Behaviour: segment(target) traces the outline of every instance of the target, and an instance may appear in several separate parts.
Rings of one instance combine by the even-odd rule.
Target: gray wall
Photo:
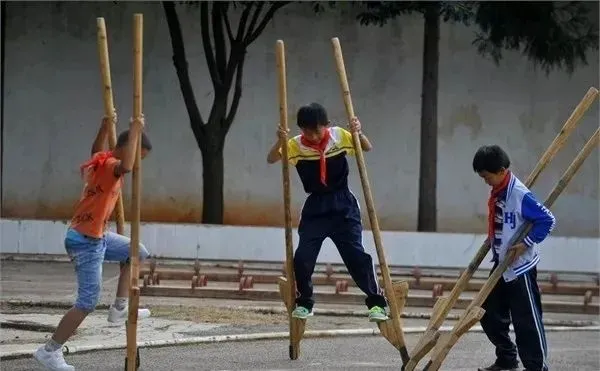
[[[68,219],[80,191],[79,165],[86,157],[103,111],[96,41],[95,17],[106,17],[115,98],[123,129],[132,109],[132,13],[144,12],[144,110],[155,151],[144,163],[142,218],[147,221],[197,222],[200,216],[202,179],[201,155],[192,136],[171,57],[170,39],[160,3],[129,3],[116,5],[104,3],[9,3],[7,16],[3,196],[2,217]],[[422,48],[422,19],[409,16],[385,27],[361,27],[348,16],[326,15],[315,17],[306,4],[282,10],[248,52],[242,102],[226,144],[225,184],[226,222],[232,224],[281,225],[281,167],[266,165],[265,156],[275,137],[274,131],[278,117],[274,47],[277,38],[286,41],[290,121],[295,122],[294,113],[300,104],[316,100],[328,106],[333,121],[345,119],[329,38],[336,36],[341,40],[357,114],[376,148],[366,156],[381,227],[392,230],[415,230],[417,208],[420,96]],[[472,153],[479,145],[496,142],[507,149],[514,163],[514,171],[524,178],[590,86],[598,86],[598,53],[589,57],[590,66],[577,70],[571,77],[559,72],[547,77],[518,55],[509,53],[499,67],[478,56],[471,45],[474,31],[461,26],[443,25],[440,55],[438,198],[439,231],[478,232],[485,230],[487,188],[471,170]],[[594,152],[553,209],[559,220],[556,235],[598,236],[598,152]],[[213,95],[202,51],[198,13],[179,11],[196,95],[205,118],[208,113]],[[594,104],[566,146],[533,189],[540,197],[544,197],[586,140],[598,125],[598,105]],[[294,216],[299,212],[304,196],[295,175],[293,185]],[[351,180],[356,193],[361,192],[357,174]]]

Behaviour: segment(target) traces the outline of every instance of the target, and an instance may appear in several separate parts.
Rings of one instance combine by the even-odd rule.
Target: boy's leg
[[[130,238],[113,232],[107,232],[105,236],[106,244],[106,250],[104,260],[109,261],[116,261],[120,263],[120,273],[117,285],[117,289],[115,301],[109,310],[108,322],[117,323],[124,323],[127,317],[128,300],[129,296],[130,270],[129,259]],[[140,261],[144,261],[149,257],[149,253],[143,244],[140,243],[139,250],[139,255]],[[146,318],[150,316],[150,311],[147,309],[139,309],[138,314],[139,318]]]
[[[492,371],[499,370],[516,370],[518,366],[517,355],[517,350],[510,337],[509,332],[510,321],[511,322],[509,301],[513,299],[508,296],[506,284],[502,278],[500,279],[487,298],[482,307],[486,311],[483,317],[480,321],[482,327],[490,342],[495,346],[496,360],[494,364],[486,368],[481,368],[478,370],[488,370]]]
[[[360,216],[360,211],[357,201],[352,194],[348,194],[349,198],[338,198],[338,203],[342,200],[348,203],[345,208],[345,212],[334,220],[334,227],[330,236],[337,248],[352,278],[360,289],[367,295],[366,304],[369,309],[374,307],[385,308],[387,303],[385,297],[381,295],[381,291],[379,287],[372,258],[364,249],[362,243],[362,226]]]
[[[523,274],[514,281],[510,282],[511,307],[511,311],[519,356],[524,367],[529,371],[544,371],[548,370],[546,359],[547,355],[547,346],[544,327],[542,320],[542,314],[540,293],[537,283],[537,272],[535,267]]]
[[[311,278],[315,267],[317,258],[323,242],[326,237],[326,231],[325,227],[322,223],[327,223],[327,220],[303,217],[298,228],[299,240],[298,246],[294,254],[294,271],[298,294],[296,301],[297,308],[294,314],[295,317],[304,318],[312,313],[312,309],[314,305],[313,292],[313,286]]]
[[[57,370],[74,370],[73,366],[66,364],[62,354],[62,347],[83,321],[89,313],[93,312],[99,299],[102,285],[102,265],[104,258],[105,245],[103,240],[87,238],[73,231],[69,231],[65,240],[65,247],[75,267],[76,276],[78,287],[77,298],[73,307],[62,318],[55,332],[49,341],[35,352],[34,357],[47,368]]]

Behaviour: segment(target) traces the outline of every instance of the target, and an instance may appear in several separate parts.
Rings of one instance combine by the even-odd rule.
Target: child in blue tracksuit
[[[365,302],[369,310],[369,321],[380,322],[388,319],[385,309],[386,301],[380,292],[371,256],[363,249],[361,217],[358,201],[348,187],[349,164],[345,155],[354,155],[354,150],[351,131],[359,134],[361,147],[365,152],[373,148],[365,135],[361,133],[359,120],[355,118],[350,122],[350,132],[338,126],[330,127],[325,108],[315,102],[299,109],[297,115],[297,124],[303,133],[288,140],[288,158],[290,163],[295,166],[308,196],[302,209],[300,222],[298,227],[299,241],[294,257],[294,270],[299,295],[292,316],[301,320],[311,316],[314,303],[311,278],[322,243],[328,237],[334,242],[351,276],[358,286],[367,296]],[[270,150],[267,159],[268,163],[275,163],[281,159],[281,148],[287,137],[287,132],[280,128],[278,132],[278,140]]]
[[[497,145],[479,147],[473,159],[473,169],[492,188],[488,206],[488,235],[493,255],[494,269],[502,262],[511,250],[517,250],[517,257],[503,275],[483,305],[486,312],[481,322],[484,331],[496,349],[496,362],[490,366],[478,370],[483,371],[518,370],[517,352],[526,371],[547,371],[547,346],[542,319],[540,292],[536,281],[537,273],[536,266],[540,259],[538,245],[548,236],[555,226],[555,219],[552,213],[538,201],[528,188],[513,174],[509,171],[510,161],[505,151]],[[524,223],[532,223],[532,228],[525,238],[514,246],[509,246],[510,240]],[[516,347],[511,340],[509,334],[509,326],[512,320],[516,337]]]

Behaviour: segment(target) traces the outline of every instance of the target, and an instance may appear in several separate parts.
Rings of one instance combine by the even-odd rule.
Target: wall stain
[[[482,129],[483,125],[478,105],[474,104],[464,104],[454,108],[447,121],[440,126],[439,131],[440,136],[450,139],[454,134],[455,130],[460,126],[466,127],[470,132],[471,139],[475,139]]]

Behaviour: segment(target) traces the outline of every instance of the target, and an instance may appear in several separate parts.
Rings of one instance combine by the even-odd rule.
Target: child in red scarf
[[[488,367],[479,368],[480,371],[518,371],[517,355],[518,354],[526,370],[548,371],[546,360],[547,347],[542,318],[541,298],[537,282],[537,264],[540,259],[537,245],[547,237],[554,227],[555,219],[551,212],[540,203],[526,186],[509,170],[510,160],[506,152],[496,145],[480,147],[473,158],[473,169],[491,188],[488,204],[488,234],[495,270],[501,260],[511,258],[511,263],[482,306],[486,311],[480,322],[484,331],[496,349],[496,361]],[[533,226],[523,241],[513,244],[511,239],[528,223]],[[512,321],[516,337],[516,347],[509,335],[509,325]]]
[[[325,238],[329,237],[335,244],[350,274],[361,290],[367,295],[366,304],[369,309],[369,320],[375,322],[387,320],[385,297],[381,295],[371,256],[365,252],[362,243],[362,228],[360,211],[358,201],[349,189],[348,184],[349,165],[345,155],[354,155],[352,133],[340,127],[330,127],[325,109],[316,102],[298,109],[297,122],[302,134],[288,140],[288,154],[290,163],[295,165],[305,191],[309,194],[303,207],[298,232],[300,239],[294,257],[294,269],[299,296],[296,300],[297,306],[292,314],[296,318],[305,319],[313,314],[313,287],[311,279],[320,249]],[[270,164],[281,160],[281,148],[288,134],[280,128],[278,132],[278,140],[269,152],[267,160]],[[372,146],[366,136],[362,134],[360,122],[355,117],[350,123],[350,131],[359,133],[361,148],[365,151],[371,150]]]
[[[122,187],[124,175],[132,170],[137,142],[136,138],[140,137],[143,159],[152,148],[147,136],[143,133],[144,119],[132,120],[130,129],[120,134],[114,151],[105,151],[104,147],[109,128],[112,124],[113,118],[104,118],[92,148],[92,158],[80,166],[82,177],[85,183],[81,197],[76,206],[75,211],[65,238],[65,248],[74,264],[78,287],[77,299],[74,305],[63,317],[51,339],[34,353],[34,357],[49,370],[74,371],[74,367],[65,362],[61,348],[90,312],[94,311],[100,295],[102,283],[102,262],[107,261],[117,261],[121,263],[121,269],[115,301],[109,310],[108,321],[112,323],[121,324],[125,322],[128,313],[129,251],[130,238],[107,231],[107,226]],[[140,244],[140,260],[146,259],[149,255],[145,247]],[[146,318],[151,314],[147,309],[139,309],[138,318]]]

